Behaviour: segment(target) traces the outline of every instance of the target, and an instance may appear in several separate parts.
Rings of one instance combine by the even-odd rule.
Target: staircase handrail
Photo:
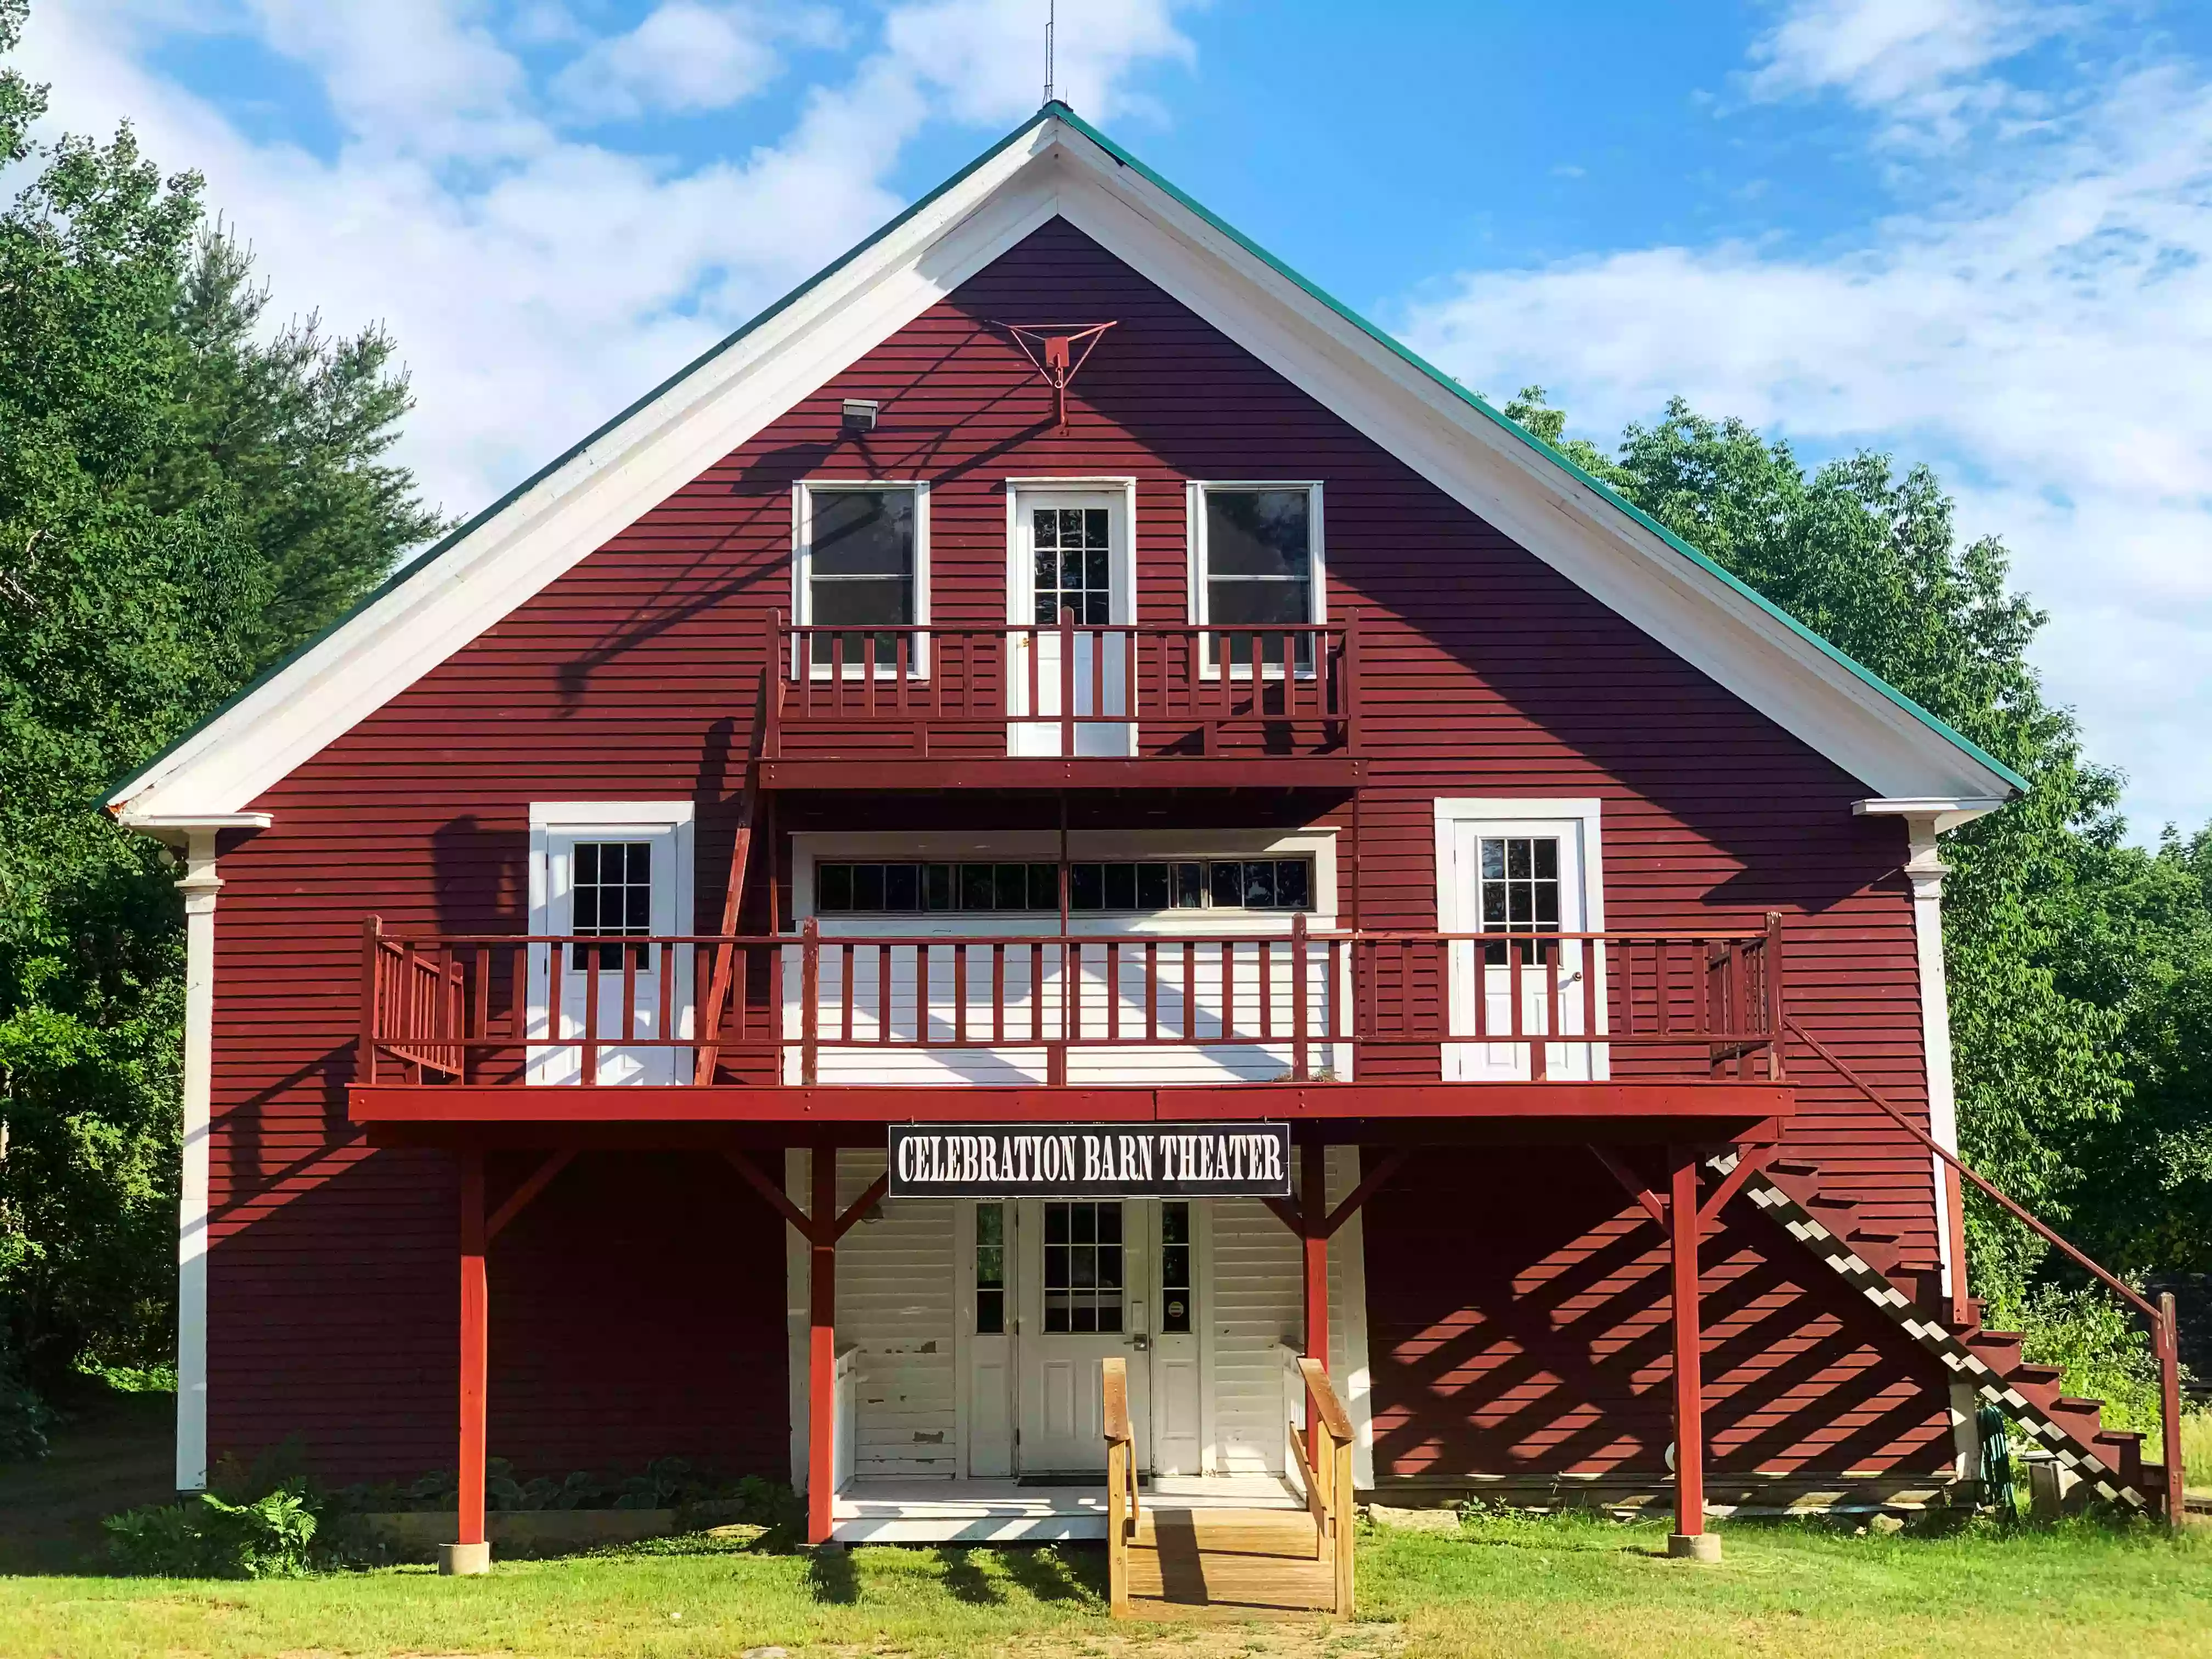
[[[2166,1517],[2170,1525],[2180,1526],[2185,1509],[2179,1418],[2179,1340],[2173,1299],[2168,1292],[2155,1304],[2111,1271],[2103,1267],[1964,1162],[1865,1080],[1850,1066],[1795,1018],[1785,1014],[1783,1025],[1843,1079],[1954,1171],[2142,1314],[2148,1323],[2160,1375],[2162,1456],[2166,1475]],[[1954,1272],[1963,1283],[1964,1262],[1954,1263]]]

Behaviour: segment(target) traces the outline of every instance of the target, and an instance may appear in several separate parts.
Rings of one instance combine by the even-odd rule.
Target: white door
[[[1451,1030],[1455,1036],[1480,1032],[1489,1041],[1447,1042],[1443,1057],[1447,1080],[1527,1079],[1534,1074],[1533,1044],[1498,1038],[1515,1033],[1516,1001],[1521,1036],[1573,1036],[1604,1029],[1598,956],[1580,941],[1513,941],[1514,935],[1584,932],[1588,911],[1580,820],[1458,821],[1451,824],[1444,932],[1497,933],[1498,943],[1464,941],[1449,946]],[[1588,1079],[1603,1073],[1589,1042],[1545,1043],[1543,1075],[1551,1079]]]
[[[1127,1359],[1131,1422],[1141,1465],[1150,1447],[1149,1378],[1139,1341],[1149,1330],[1144,1291],[1151,1280],[1144,1203],[1110,1200],[1024,1200],[1016,1206],[1016,1292],[1018,1305],[1018,1468],[1024,1476],[1101,1472],[1105,1468],[1101,1359],[1115,1355]]]
[[[664,963],[665,946],[621,941],[687,932],[689,821],[544,823],[533,831],[532,932],[602,939],[605,943],[532,947],[530,967],[531,1036],[530,1081],[543,1084],[580,1084],[586,1075],[580,1039],[592,1031],[607,1045],[597,1052],[595,1082],[601,1084],[671,1084],[678,1080],[680,1048],[617,1046],[623,1038],[686,1038],[691,1034],[693,975],[690,952],[679,949]]]
[[[1204,1379],[1200,1335],[1204,1280],[1199,1232],[1208,1217],[1205,1203],[1187,1200],[1164,1200],[1143,1206],[1155,1228],[1155,1296],[1150,1339],[1152,1470],[1164,1475],[1201,1474],[1204,1444]]]
[[[1011,754],[1053,757],[1062,753],[1062,730],[1052,719],[1019,719],[1020,715],[1057,716],[1068,703],[1078,716],[1130,713],[1130,658],[1134,636],[1110,627],[1133,622],[1126,498],[1119,493],[1022,489],[1015,495],[1009,580],[1010,623],[1055,629],[1066,611],[1076,624],[1066,652],[1056,631],[1018,639],[1008,654]],[[1124,756],[1135,753],[1134,726],[1109,723],[1078,726],[1073,752],[1079,755]]]
[[[975,1479],[1003,1479],[1014,1474],[1014,1328],[1018,1318],[1014,1291],[1016,1204],[996,1200],[962,1202],[962,1240],[969,1271],[962,1311],[967,1325],[966,1375],[963,1385],[967,1390],[967,1474]]]

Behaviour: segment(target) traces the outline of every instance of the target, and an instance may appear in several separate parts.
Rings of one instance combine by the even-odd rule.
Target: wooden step
[[[1316,1555],[1317,1530],[1310,1516],[1302,1511],[1218,1510],[1156,1511],[1140,1509],[1139,1523],[1129,1553],[1129,1584],[1134,1613],[1156,1618],[1212,1614],[1227,1617],[1304,1614],[1330,1610],[1334,1593],[1334,1562]]]

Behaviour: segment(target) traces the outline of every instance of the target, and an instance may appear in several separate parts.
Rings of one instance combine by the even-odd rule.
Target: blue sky
[[[2038,655],[2054,694],[2079,708],[2095,757],[2126,768],[2136,834],[2212,819],[2212,9],[2140,0],[1724,0],[1701,5],[1310,4],[1304,0],[1060,0],[1060,87],[1077,107],[1249,234],[1495,397],[1540,380],[1586,434],[1607,439],[1679,391],[1711,414],[1740,414],[1819,458],[1870,444],[1936,464],[1958,495],[1962,531],[2004,536],[2026,586],[2054,615]],[[36,0],[26,62],[55,88],[56,126],[98,131],[128,115],[163,164],[204,170],[211,202],[254,245],[282,312],[317,307],[336,328],[380,319],[398,335],[421,398],[404,454],[450,510],[476,508],[949,173],[1036,106],[1042,93],[1043,0]]]

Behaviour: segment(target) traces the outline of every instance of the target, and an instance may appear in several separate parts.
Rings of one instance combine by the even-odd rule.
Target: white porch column
[[[204,1489],[208,1480],[207,1340],[212,1048],[216,902],[222,883],[216,872],[216,831],[196,829],[186,832],[185,873],[178,884],[184,896],[187,951],[181,1085],[181,1158],[179,1243],[176,1483],[179,1491]]]
[[[1904,869],[1911,884],[1918,975],[1921,994],[1930,1137],[1955,1156],[1958,1147],[1956,1097],[1942,933],[1942,900],[1947,867],[1940,857],[1938,817],[1932,814],[1908,816],[1909,857]],[[1954,1174],[1941,1158],[1930,1154],[1944,1295],[1954,1306],[1966,1292],[1960,1193]],[[1971,1383],[1954,1382],[1949,1390],[1949,1413],[1954,1435],[1954,1478],[1962,1481],[1979,1478],[1980,1449],[1975,1390]]]
[[[1910,855],[1905,869],[1911,885],[1919,985],[1921,994],[1930,1136],[1955,1157],[1958,1146],[1955,1089],[1942,932],[1942,901],[1947,867],[1941,860],[1935,817],[1915,815],[1908,819]],[[1951,1231],[1955,1178],[1942,1158],[1930,1155],[1938,1210],[1938,1242],[1946,1293],[1955,1297],[1964,1290],[1965,1262],[1954,1259],[1960,1244]]]

